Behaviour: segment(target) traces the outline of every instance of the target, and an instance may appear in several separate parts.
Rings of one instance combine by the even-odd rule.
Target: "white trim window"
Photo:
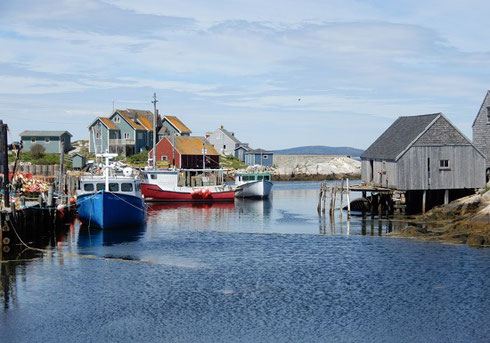
[[[36,138],[35,137],[31,137],[31,141],[32,143],[36,143]]]
[[[263,155],[263,159],[268,159],[268,155]]]
[[[487,113],[487,121],[490,125],[490,106],[488,106],[486,107]]]
[[[161,157],[161,161],[168,161],[168,157],[166,155],[162,155]]]
[[[440,169],[445,170],[446,170],[450,169],[450,165],[449,160],[445,160],[447,159],[443,160],[440,160]]]
[[[95,131],[95,138],[97,139],[101,139],[101,132],[97,131],[96,133]]]
[[[117,116],[113,118],[113,121],[116,123],[120,123],[120,118],[121,117]]]
[[[130,139],[130,133],[124,133],[124,139]]]
[[[45,143],[50,143],[50,138],[49,137],[45,137],[45,141],[44,139]]]

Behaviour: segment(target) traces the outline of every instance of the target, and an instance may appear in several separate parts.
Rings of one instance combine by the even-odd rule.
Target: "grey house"
[[[372,185],[386,187],[406,191],[420,191],[424,198],[427,192],[433,192],[432,197],[443,197],[445,202],[467,194],[475,189],[485,186],[484,168],[485,162],[485,156],[441,113],[404,117],[398,118],[361,156],[362,165],[361,170],[362,180]]]
[[[490,91],[487,91],[487,93],[472,126],[473,132],[473,143],[486,157],[486,163],[485,167],[486,181],[488,182],[490,178]]]
[[[264,150],[265,149],[256,149],[254,150],[250,150],[245,153],[245,163],[248,165],[260,165],[265,166],[272,167],[274,163],[273,158],[273,152]]]
[[[235,156],[235,149],[244,144],[235,137],[234,133],[227,130],[222,126],[213,132],[205,134],[208,140],[215,148],[220,154],[225,155],[230,155]]]
[[[23,147],[24,151],[29,151],[32,145],[38,144],[42,145],[45,149],[45,153],[60,153],[60,142],[65,153],[70,149],[71,145],[71,139],[72,135],[67,131],[46,131],[26,130],[20,134],[21,139],[23,143]]]

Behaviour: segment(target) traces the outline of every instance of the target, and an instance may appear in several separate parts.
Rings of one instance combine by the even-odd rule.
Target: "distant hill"
[[[301,147],[297,147],[286,149],[272,151],[278,155],[348,155],[354,157],[358,157],[365,151],[363,150],[350,147],[340,147],[318,146],[303,146]]]

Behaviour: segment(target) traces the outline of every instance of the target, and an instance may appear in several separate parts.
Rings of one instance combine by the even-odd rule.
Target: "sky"
[[[98,116],[109,116],[114,108],[153,109],[152,96],[157,93],[159,114],[177,115],[197,136],[222,125],[254,148],[277,149],[308,145],[348,146],[365,149],[399,116],[442,112],[471,139],[471,126],[490,84],[490,1],[420,0],[381,1],[329,0],[168,1],[158,0],[0,0],[0,119],[7,122],[16,140],[22,130],[69,130],[75,139],[88,139],[88,126]]]

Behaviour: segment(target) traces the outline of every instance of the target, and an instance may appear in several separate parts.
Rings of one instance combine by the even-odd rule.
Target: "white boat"
[[[236,185],[235,197],[242,198],[257,198],[261,199],[269,197],[272,189],[273,184],[271,181],[271,177],[270,173],[247,173],[245,174],[237,174],[235,177],[235,187]]]

